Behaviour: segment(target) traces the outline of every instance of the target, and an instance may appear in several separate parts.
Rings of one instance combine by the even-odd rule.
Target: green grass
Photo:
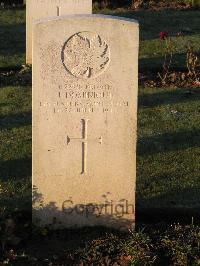
[[[0,10],[0,68],[5,67],[12,67],[19,66],[25,63],[25,11],[23,10]]]
[[[109,14],[113,15],[126,17],[138,20],[140,25],[140,46],[139,67],[140,71],[146,70],[157,71],[160,67],[162,65],[165,46],[165,42],[159,39],[159,32],[163,31],[167,31],[170,35],[175,36],[180,32],[184,32],[182,37],[174,37],[173,41],[175,49],[174,52],[175,56],[174,61],[174,67],[179,68],[185,67],[186,55],[185,57],[186,47],[189,42],[194,46],[194,50],[198,53],[200,53],[200,32],[199,21],[200,11],[198,10],[183,11],[173,10],[164,10],[160,11],[144,10],[136,12],[130,11],[125,10],[127,9],[117,9],[112,11],[108,10],[99,11],[105,14]]]
[[[198,90],[192,95],[188,95],[186,89],[164,89],[140,88],[138,123],[138,138],[137,161],[137,201],[139,207],[162,207],[166,208],[175,207],[200,207],[200,201],[199,194],[200,192],[200,149],[199,145],[200,141],[200,94]]]
[[[0,89],[0,161],[0,203],[0,209],[5,206],[12,210],[16,208],[24,209],[30,207],[31,199],[31,192],[30,188],[31,180],[31,98],[30,87],[4,87]]]

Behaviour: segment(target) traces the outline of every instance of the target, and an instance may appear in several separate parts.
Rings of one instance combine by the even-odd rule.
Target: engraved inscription
[[[63,87],[59,86],[58,85],[57,98],[54,102],[40,102],[40,107],[51,108],[54,114],[59,113],[92,113],[115,113],[119,112],[125,108],[128,108],[129,104],[129,100],[126,98],[115,98],[115,91],[113,87],[107,84],[103,84],[99,85],[94,84],[86,85],[82,86],[78,84],[71,84]]]
[[[87,151],[88,153],[87,145],[89,140],[88,139],[88,123],[89,119],[81,119],[82,127],[82,138],[74,138],[67,136],[67,144],[68,146],[71,141],[77,141],[81,143],[82,145],[82,169],[81,174],[86,174],[87,170]],[[98,139],[98,141],[101,145],[102,143],[102,139],[101,135]]]
[[[102,37],[95,33],[89,32],[79,32],[70,37],[64,44],[61,54],[62,63],[66,70],[72,75],[77,78],[83,78],[85,79],[94,78],[98,76],[104,72],[108,66],[110,61],[110,52],[108,44],[102,39]]]

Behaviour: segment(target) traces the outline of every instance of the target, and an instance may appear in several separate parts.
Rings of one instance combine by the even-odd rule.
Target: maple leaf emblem
[[[89,78],[95,77],[104,71],[108,65],[110,60],[110,54],[108,44],[104,41],[102,39],[99,35],[89,32],[82,32],[74,35],[66,42],[62,51],[62,61],[67,71],[76,77]]]

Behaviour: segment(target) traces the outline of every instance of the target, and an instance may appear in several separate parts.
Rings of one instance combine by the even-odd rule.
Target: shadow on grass
[[[32,166],[31,158],[21,158],[19,159],[12,160],[6,161],[0,161],[0,180],[3,181],[7,181],[13,179],[17,179],[26,178],[27,176],[31,176],[31,164]]]
[[[17,128],[22,126],[26,126],[31,124],[31,112],[24,112],[22,113],[13,114],[5,115],[0,115],[0,129],[8,129]]]
[[[118,236],[122,239],[127,235],[116,230],[107,227],[97,226],[94,227],[86,227],[74,229],[66,229],[62,230],[50,231],[46,237],[38,233],[33,234],[31,238],[26,245],[23,250],[28,254],[34,257],[44,258],[42,261],[48,257],[52,257],[52,253],[62,257],[63,259],[62,265],[70,266],[75,265],[81,265],[79,262],[79,256],[75,254],[76,258],[74,262],[74,258],[70,259],[67,255],[69,253],[73,253],[74,250],[78,250],[82,249],[90,243],[90,241],[94,241],[96,238],[100,243],[99,239],[104,238],[108,239],[109,235],[113,236]],[[99,264],[97,261],[97,264],[92,265],[106,265],[104,264]],[[67,254],[64,258],[63,254]],[[75,264],[76,260],[78,262]],[[84,265],[89,265],[88,263]]]
[[[139,196],[136,205],[136,223],[157,223],[162,222],[171,223],[175,223],[189,224],[194,220],[195,224],[200,224],[200,203],[199,199],[200,191],[200,186],[195,188],[188,188],[168,191],[160,196],[153,197],[147,200],[143,200],[142,207],[139,201]],[[185,198],[188,202],[187,206],[180,205],[177,200],[181,198]],[[165,202],[165,206],[157,207],[159,202]],[[147,207],[145,207],[145,202],[147,203]]]
[[[149,56],[146,58],[139,58],[139,72],[153,72],[157,74],[158,72],[161,73],[162,73],[162,68],[164,61],[164,56]],[[187,71],[186,59],[187,47],[185,50],[185,53],[177,53],[173,55],[172,66],[171,64],[170,71]],[[156,46],[152,49],[156,50]],[[196,53],[199,57],[199,53],[194,52]]]
[[[8,195],[1,195],[0,198],[0,209],[4,209],[5,207],[6,213],[7,215],[11,215],[12,217],[16,211],[20,212],[20,216],[24,215],[23,216],[23,220],[26,216],[26,220],[30,222],[31,220],[31,212],[32,208],[31,199],[31,188],[29,193],[18,193],[17,195],[13,193],[9,193]]]
[[[0,28],[0,67],[4,66],[13,68],[12,67],[17,65],[21,65],[21,61],[23,57],[23,55],[25,51],[25,24],[19,24],[7,25],[3,24]]]
[[[155,39],[159,38],[159,32],[163,31],[167,31],[171,33],[177,33],[181,31],[185,34],[183,35],[200,34],[199,22],[200,10],[159,10],[161,11],[150,10],[132,11],[122,10],[121,12],[118,10],[111,11],[106,11],[102,13],[125,17],[138,20],[140,25],[140,40],[148,40]]]
[[[11,56],[16,54],[17,53],[21,53],[24,49],[25,51],[25,24],[14,24],[8,25],[2,24],[4,25],[1,25],[0,33],[1,35],[0,50],[0,54],[3,55],[7,55]]]
[[[185,224],[190,224],[194,221],[195,225],[200,224],[200,207],[198,208],[189,208],[185,207],[179,208],[175,207],[171,208],[170,207],[160,208],[154,208],[150,207],[146,208],[138,208],[140,207],[136,208],[136,225],[139,224],[151,224],[155,223],[155,224],[159,223],[170,224],[176,223]]]
[[[137,149],[137,155],[148,155],[162,152],[173,151],[180,151],[188,148],[195,147],[200,147],[200,130],[196,129],[193,130],[180,132],[167,133],[150,137],[146,137],[139,139],[138,138]]]
[[[199,89],[194,89],[192,90],[193,94],[188,94],[188,89],[184,88],[180,88],[182,89],[173,89],[169,91],[169,90],[164,91],[164,90],[154,93],[150,94],[151,93],[145,94],[147,93],[139,95],[138,101],[139,108],[142,107],[154,107],[162,105],[166,105],[178,103],[186,103],[191,102],[191,104],[195,101],[200,101],[200,93]]]

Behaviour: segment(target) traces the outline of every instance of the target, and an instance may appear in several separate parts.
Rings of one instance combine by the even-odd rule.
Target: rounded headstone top
[[[82,14],[78,15],[77,14],[73,15],[70,15],[49,17],[39,20],[35,20],[34,24],[41,24],[50,22],[55,21],[74,19],[87,19],[87,18],[97,19],[117,21],[128,23],[130,23],[138,27],[139,25],[138,21],[134,19],[127,18],[118,16],[105,15],[99,14]]]

